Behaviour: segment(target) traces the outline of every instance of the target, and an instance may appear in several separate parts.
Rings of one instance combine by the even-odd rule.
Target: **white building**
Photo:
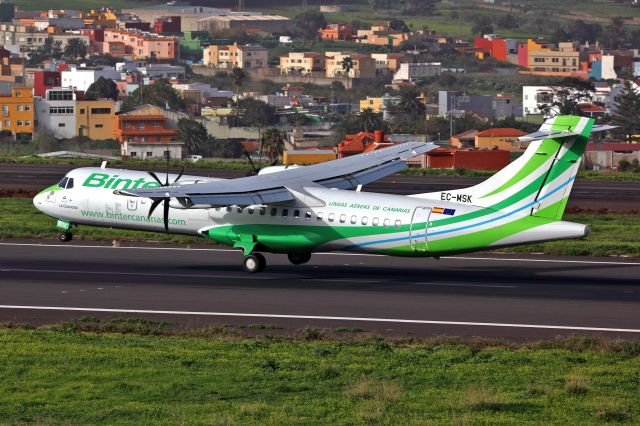
[[[81,91],[87,91],[90,85],[94,83],[99,77],[102,77],[116,81],[121,78],[121,72],[116,70],[115,68],[105,67],[92,68],[79,66],[81,67],[72,66],[69,71],[62,71],[61,76],[61,86],[75,89]]]
[[[75,111],[76,97],[74,91],[70,88],[53,88],[46,91],[44,98],[36,97],[34,101],[35,107],[35,117],[38,131],[45,131],[51,133],[57,138],[62,139],[73,138],[76,134],[76,116]]]
[[[196,82],[191,83],[173,83],[172,85],[174,89],[178,91],[181,95],[185,96],[186,94],[199,92],[202,100],[209,98],[226,98],[231,99],[234,95],[234,91],[225,91],[204,83]]]
[[[168,151],[171,159],[181,159],[183,154],[184,143],[179,141],[174,141],[158,143],[146,142],[128,142],[126,141],[121,144],[121,155],[124,157],[128,157],[136,159],[150,159],[148,160],[166,158],[166,154]]]
[[[168,64],[157,64],[151,63],[143,67],[139,67],[138,70],[144,75],[152,79],[184,79],[186,76],[186,70],[184,66],[176,66]]]
[[[393,82],[412,82],[419,79],[440,75],[442,70],[441,62],[433,62],[431,63],[404,63],[400,64],[400,68],[396,72],[393,77]]]

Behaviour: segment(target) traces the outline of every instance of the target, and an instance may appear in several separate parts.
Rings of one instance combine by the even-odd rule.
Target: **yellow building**
[[[113,139],[114,126],[115,102],[111,99],[101,99],[97,100],[77,101],[76,106],[76,121],[77,131],[76,135],[80,137],[85,137],[94,140],[102,140]]]
[[[390,28],[387,24],[379,24],[375,25],[372,25],[369,30],[357,30],[356,41],[357,43],[396,47],[400,46],[403,42],[409,40],[411,36],[411,33],[394,30]]]
[[[283,156],[283,165],[307,165],[321,163],[337,159],[336,158],[336,153],[332,150],[320,150],[311,149],[307,150],[296,150],[284,151]]]
[[[17,139],[31,139],[34,131],[34,105],[33,88],[29,87],[14,87],[10,96],[0,96],[0,106],[2,114],[1,128],[2,132],[6,133],[10,132]]]
[[[350,57],[353,61],[354,66],[349,73],[350,78],[376,78],[376,61],[368,55],[353,53],[331,52],[326,52],[326,77],[333,78],[342,77],[346,77],[342,65],[344,59]]]
[[[266,48],[256,45],[238,45],[235,43],[232,45],[211,45],[203,50],[203,63],[207,66],[224,69],[231,69],[235,67],[243,69],[255,69],[268,67],[268,52]]]
[[[383,112],[383,101],[382,97],[367,97],[365,100],[360,100],[360,110],[361,112],[367,108],[371,108],[374,112],[379,113]]]
[[[527,144],[519,141],[519,137],[526,135],[526,133],[517,129],[511,128],[493,128],[477,133],[475,136],[475,149],[498,149],[510,151],[520,151],[526,149]]]
[[[528,40],[527,46],[528,52],[528,65],[530,70],[536,72],[567,73],[579,71],[580,63],[580,53],[574,44],[570,42],[565,42],[559,43],[557,48],[553,48],[537,43],[532,40]]]
[[[325,59],[324,54],[315,52],[289,52],[289,53],[280,57],[280,69],[282,74],[295,73],[306,74],[310,74],[315,71],[324,71],[325,67]]]

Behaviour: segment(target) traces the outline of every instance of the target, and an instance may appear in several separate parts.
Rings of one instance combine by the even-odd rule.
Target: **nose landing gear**
[[[243,260],[243,267],[246,272],[251,273],[256,273],[260,272],[264,270],[266,266],[266,259],[262,254],[258,253],[253,253],[246,256]]]
[[[71,241],[73,237],[73,235],[71,232],[67,231],[65,232],[60,233],[58,237],[61,242],[65,243]]]

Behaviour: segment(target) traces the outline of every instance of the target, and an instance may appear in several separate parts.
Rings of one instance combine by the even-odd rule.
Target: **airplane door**
[[[432,208],[426,207],[417,207],[414,211],[412,218],[410,230],[410,244],[412,249],[417,252],[427,252],[427,230]]]

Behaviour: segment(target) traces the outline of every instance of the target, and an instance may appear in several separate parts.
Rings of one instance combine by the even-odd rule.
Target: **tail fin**
[[[485,181],[473,187],[448,192],[440,199],[466,200],[475,205],[500,210],[530,209],[530,215],[560,220],[561,219],[589,137],[592,131],[608,130],[608,126],[599,126],[593,129],[594,119],[577,116],[558,116],[545,121],[538,132],[521,138],[531,142],[523,155]]]

